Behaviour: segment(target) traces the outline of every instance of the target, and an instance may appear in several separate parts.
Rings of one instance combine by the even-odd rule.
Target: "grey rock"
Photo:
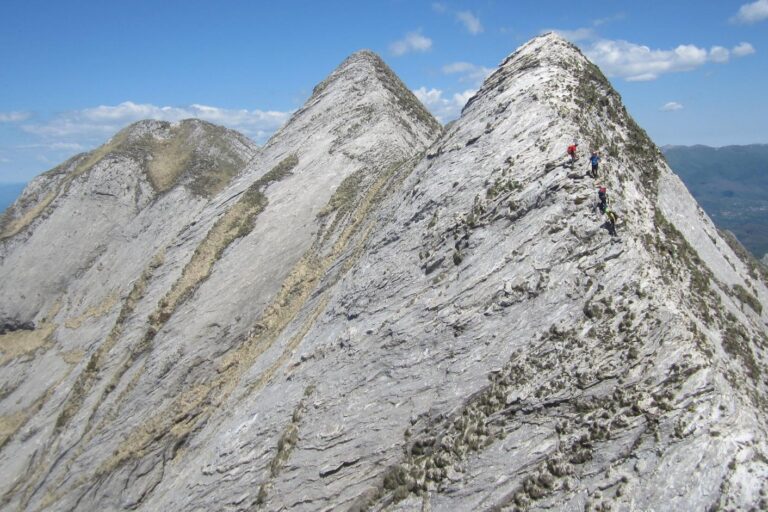
[[[3,333],[2,388],[1,503],[7,509],[278,510],[377,510],[634,509],[679,510],[764,507],[768,472],[765,431],[767,293],[765,274],[723,238],[626,111],[605,77],[565,40],[551,34],[535,38],[502,62],[445,132],[376,55],[363,51],[352,56],[316,88],[308,103],[214,195],[195,195],[185,177],[158,195],[132,160],[113,163],[115,177],[96,181],[97,171],[82,176],[82,189],[113,193],[116,176],[134,176],[133,193],[117,226],[99,227],[89,239],[90,262],[59,283],[51,276],[17,305],[17,284],[0,302],[9,322],[34,321],[35,330]],[[56,244],[55,231],[75,230],[64,215],[90,204],[72,195],[55,199],[30,225],[3,240],[0,270],[8,277],[51,265],[55,250],[39,253],[38,231]],[[596,205],[596,180],[585,175],[590,148],[604,155],[600,178],[620,219],[614,237]],[[27,209],[64,179],[54,172],[25,192]],[[574,139],[580,143],[580,158],[571,166],[564,149]]]

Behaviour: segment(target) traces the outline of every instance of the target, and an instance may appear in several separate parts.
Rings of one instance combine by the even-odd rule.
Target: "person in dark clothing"
[[[593,152],[590,157],[591,169],[591,174],[593,178],[597,178],[598,176],[598,168],[600,160],[600,158],[596,152]]]
[[[616,214],[612,209],[607,208],[604,213],[605,213],[607,220],[607,225],[609,233],[613,236],[617,236],[616,228],[616,224],[618,219]]]
[[[606,187],[600,185],[598,192],[598,196],[599,202],[598,207],[601,212],[604,213],[606,212],[608,202],[607,201],[607,191]]]

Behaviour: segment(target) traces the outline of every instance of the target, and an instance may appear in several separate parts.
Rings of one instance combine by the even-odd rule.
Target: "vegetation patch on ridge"
[[[247,188],[234,206],[218,219],[195,250],[190,260],[185,266],[180,277],[158,305],[158,309],[150,316],[150,328],[147,335],[151,339],[167,321],[179,305],[189,297],[211,273],[214,265],[232,242],[247,235],[253,228],[255,220],[268,204],[268,200],[263,191],[269,184],[285,178],[298,163],[298,156],[291,154]]]

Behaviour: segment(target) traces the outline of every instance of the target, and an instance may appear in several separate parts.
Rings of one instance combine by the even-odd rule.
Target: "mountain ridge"
[[[161,201],[142,221],[155,232],[107,249],[95,265],[72,282],[59,307],[35,325],[42,342],[26,358],[10,353],[2,371],[6,433],[0,455],[2,504],[9,508],[224,509],[479,510],[636,507],[662,509],[758,506],[768,491],[765,457],[766,283],[720,236],[641,128],[634,123],[606,78],[576,48],[553,34],[534,39],[504,60],[446,132],[409,103],[367,52],[346,61],[224,190],[170,230],[162,219],[183,217],[179,205]],[[612,228],[595,205],[597,182],[606,185],[621,222]],[[597,181],[588,176],[584,156],[593,148],[604,155]],[[580,142],[579,160],[570,163],[563,149],[574,140]],[[37,376],[44,363],[53,385]]]
[[[56,388],[61,407],[42,401],[49,406],[38,413],[35,404],[22,409],[24,423],[40,418],[41,427],[25,426],[45,437],[48,455],[5,492],[4,502],[26,508],[32,499],[44,503],[51,498],[34,494],[31,482],[66,479],[70,471],[91,474],[127,469],[126,465],[158,443],[171,449],[190,427],[178,425],[159,439],[145,433],[175,419],[174,410],[189,411],[190,403],[199,407],[193,417],[207,418],[212,411],[210,394],[220,387],[236,383],[239,369],[218,360],[219,370],[211,370],[211,364],[200,366],[201,351],[214,362],[222,356],[217,344],[222,315],[228,318],[226,343],[247,360],[254,332],[248,332],[258,315],[269,315],[270,302],[289,299],[294,287],[281,299],[281,284],[293,274],[309,277],[308,262],[301,262],[302,254],[330,247],[332,253],[319,262],[327,267],[356,234],[358,221],[353,217],[430,136],[431,127],[402,122],[411,127],[407,134],[393,131],[392,99],[377,80],[367,80],[354,98],[342,103],[319,99],[280,130],[220,193],[209,200],[189,203],[189,190],[177,187],[137,217],[126,240],[112,242],[70,287],[65,302],[50,314],[69,327],[59,329],[56,350],[48,352],[50,373],[66,380]],[[185,329],[192,333],[188,340],[207,339],[205,344],[178,345],[175,358],[147,359],[154,346],[164,346],[166,337],[177,339]],[[134,395],[140,404],[155,394],[160,415],[149,409],[139,414],[122,402]],[[354,72],[327,87],[326,95],[341,96],[356,85]],[[38,316],[34,333],[49,347],[49,319]],[[323,236],[317,240],[316,216],[332,196],[341,198],[321,216]],[[191,372],[199,382],[191,394],[177,388],[177,379],[189,378]],[[115,454],[103,453],[91,461],[87,447],[113,445]],[[168,375],[160,388],[168,387],[169,397],[160,396],[153,375]],[[55,492],[62,500],[80,501],[74,492],[83,486],[76,483],[69,493]],[[9,373],[18,382],[27,370],[23,362]],[[58,464],[59,453],[72,455],[66,467]],[[203,301],[209,315],[199,315],[195,301]],[[251,268],[247,281],[239,278],[238,268]],[[119,413],[124,418],[118,425],[107,419]],[[286,219],[293,219],[289,229],[280,229]],[[361,129],[347,130],[359,120]],[[70,450],[73,432],[77,450]],[[79,350],[79,359],[66,355]],[[144,125],[135,125],[139,136]],[[280,249],[279,260],[271,253]]]

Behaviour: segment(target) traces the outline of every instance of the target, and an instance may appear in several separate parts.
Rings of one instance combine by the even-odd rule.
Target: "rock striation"
[[[766,507],[768,472],[766,437],[767,273],[733,240],[718,233],[599,70],[572,45],[552,33],[534,39],[504,60],[445,132],[378,56],[366,51],[355,53],[314,90],[312,97],[262,149],[234,134],[193,120],[174,125],[145,122],[128,128],[104,147],[66,163],[33,183],[4,219],[0,274],[11,286],[3,286],[0,383],[0,503],[9,510],[526,510],[745,509]],[[596,185],[605,185],[619,220],[615,233],[597,205]],[[99,224],[101,186],[117,189],[104,225]],[[603,154],[598,178],[587,175],[589,149]],[[576,140],[581,158],[571,164],[563,149]],[[217,133],[216,142],[192,138],[192,133]]]

